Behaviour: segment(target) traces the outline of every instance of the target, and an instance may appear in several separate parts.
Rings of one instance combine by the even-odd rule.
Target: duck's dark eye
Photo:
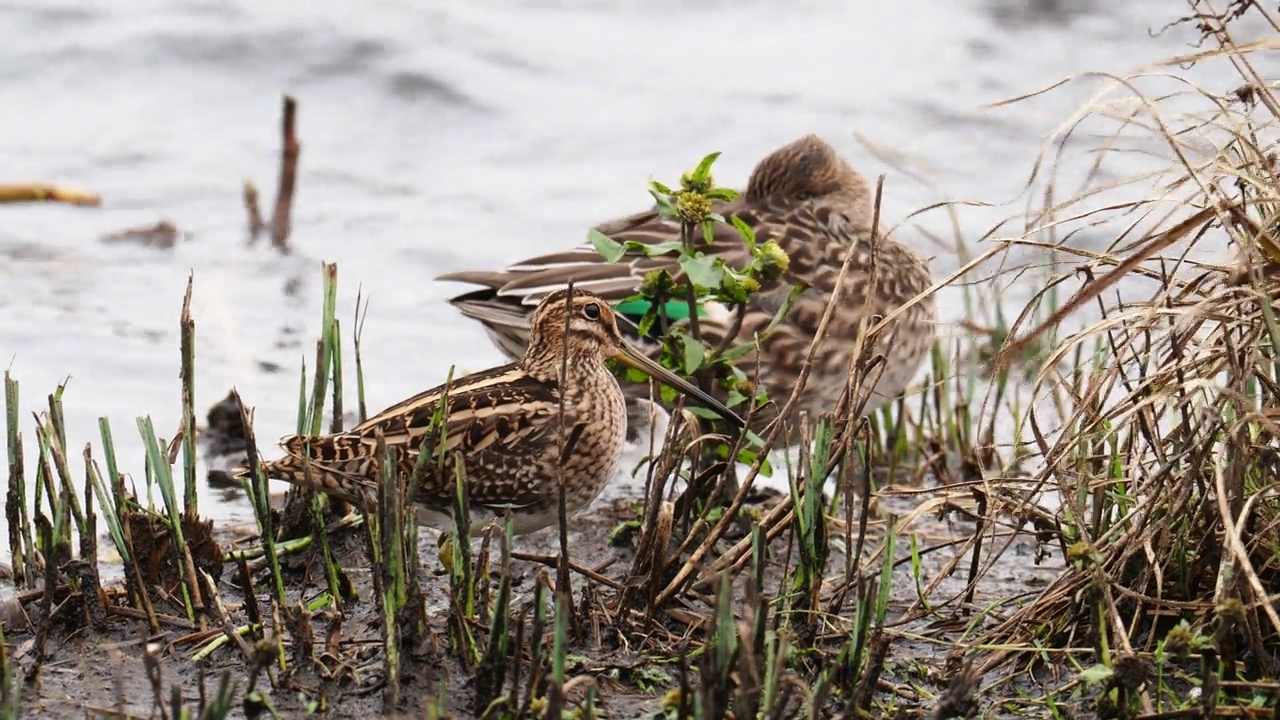
[[[806,190],[802,190],[797,192],[795,196],[797,200],[804,201],[814,198],[814,193]]]
[[[584,306],[583,313],[585,317],[591,320],[598,320],[600,316],[601,312],[599,305],[593,302]]]

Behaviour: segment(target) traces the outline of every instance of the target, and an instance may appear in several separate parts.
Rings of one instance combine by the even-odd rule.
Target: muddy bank
[[[234,683],[234,717],[253,716],[255,702],[245,703],[251,663],[229,643],[199,663],[191,658],[205,643],[223,633],[215,626],[204,632],[171,619],[182,614],[181,603],[158,603],[156,611],[170,618],[156,635],[143,619],[111,618],[107,630],[56,628],[48,646],[49,656],[34,679],[19,682],[24,714],[50,718],[148,716],[160,701],[171,705],[177,687],[185,707],[195,708],[201,697],[213,698],[222,673],[229,673]],[[333,548],[359,599],[311,615],[312,638],[288,638],[283,644],[290,668],[281,674],[269,645],[254,689],[283,717],[296,717],[322,707],[329,718],[357,718],[383,714],[386,683],[380,613],[370,572],[366,541],[359,530],[334,531]],[[698,650],[715,607],[694,596],[679,602],[669,617],[656,620],[641,633],[629,622],[620,622],[617,589],[575,573],[572,582],[581,636],[570,641],[565,670],[569,677],[590,678],[574,685],[580,693],[594,686],[597,709],[609,717],[628,718],[659,712],[681,686],[680,653],[690,653],[684,685],[697,685]],[[903,564],[895,573],[884,671],[877,682],[878,701],[918,714],[929,712],[946,689],[948,645],[962,634],[965,613],[953,614],[954,624],[917,618],[900,626],[917,582],[930,583],[955,555],[945,549],[924,554],[920,576],[912,577],[909,552],[899,545]],[[405,717],[429,717],[426,708],[440,708],[458,718],[474,716],[476,666],[468,667],[449,649],[449,579],[439,562],[435,533],[426,532],[420,542],[428,631],[422,643],[407,653],[399,710]],[[624,522],[636,520],[634,503],[619,500],[597,504],[572,521],[571,560],[613,583],[623,583],[635,557],[628,534],[619,531],[615,545],[608,539]],[[1035,565],[1033,547],[1022,541],[972,601],[972,608],[1046,582],[1061,570],[1056,561]],[[317,552],[306,551],[285,561],[291,602],[309,602],[323,589]],[[539,577],[555,576],[554,568],[540,562],[513,559],[509,568],[515,608],[527,608]],[[765,593],[774,599],[794,573],[787,541],[776,541],[770,548]],[[969,522],[941,523],[926,519],[916,526],[918,546],[944,545],[973,532]],[[548,530],[516,539],[515,553],[554,559],[560,548],[556,532]],[[244,621],[244,597],[235,581],[236,566],[227,564],[217,585],[236,625]],[[33,667],[31,636],[15,626],[6,635],[19,679]],[[256,542],[225,527],[217,536],[227,553]],[[965,582],[955,576],[939,585],[937,597],[963,594]],[[314,660],[298,658],[300,641],[313,644]],[[512,622],[529,632],[533,621],[528,610]],[[775,496],[747,508],[748,514],[765,513]],[[818,638],[816,644],[838,647],[839,637]],[[794,708],[808,707],[798,685]],[[267,593],[256,597],[260,608],[272,607]],[[836,551],[831,558],[832,567],[843,566],[844,556]],[[530,635],[524,634],[523,661],[528,662]],[[884,527],[885,519],[872,519],[872,532]],[[494,580],[502,574],[495,554]]]

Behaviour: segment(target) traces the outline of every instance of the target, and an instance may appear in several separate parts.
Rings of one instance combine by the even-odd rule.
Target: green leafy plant
[[[677,272],[662,268],[647,272],[637,292],[614,306],[620,313],[639,317],[638,328],[642,336],[654,337],[662,344],[657,360],[680,375],[697,380],[705,387],[715,381],[725,390],[726,405],[736,408],[749,400],[761,405],[768,400],[763,388],[757,388],[735,363],[753,349],[754,342],[733,343],[748,303],[759,294],[778,285],[790,265],[786,252],[774,240],[758,241],[752,228],[738,217],[726,217],[717,211],[716,203],[731,201],[740,195],[736,190],[716,186],[710,170],[720,153],[706,155],[694,170],[683,174],[678,190],[653,180],[648,188],[660,216],[680,222],[680,240],[649,244],[631,239],[619,242],[594,229],[587,234],[591,243],[606,260],[615,263],[627,255],[641,254],[647,257],[674,257]],[[704,250],[713,243],[717,224],[729,224],[737,230],[750,261],[743,267],[732,267],[721,254],[709,254]],[[734,313],[729,330],[714,347],[703,336],[700,320],[708,316],[708,303],[719,303]],[[794,287],[775,315],[766,332],[785,316],[798,289]],[[645,381],[638,371],[627,370],[627,380]],[[662,388],[664,402],[674,401],[674,390]],[[700,408],[689,408],[696,415],[712,417]]]

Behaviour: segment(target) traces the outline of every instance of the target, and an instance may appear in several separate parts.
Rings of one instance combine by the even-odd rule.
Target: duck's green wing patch
[[[649,300],[639,299],[617,303],[613,307],[616,312],[629,316],[642,316],[649,310],[652,304]],[[689,310],[687,302],[680,300],[667,300],[664,305],[666,317],[672,320],[682,320],[689,318]],[[698,317],[706,317],[707,313],[704,307],[698,306]]]

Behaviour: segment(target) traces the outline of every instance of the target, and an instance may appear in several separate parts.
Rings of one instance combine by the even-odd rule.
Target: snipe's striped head
[[[531,375],[542,378],[558,378],[562,368],[573,368],[597,365],[611,357],[701,402],[738,427],[745,427],[744,421],[712,396],[671,372],[625,341],[618,327],[614,311],[602,297],[588,291],[565,288],[550,293],[538,304],[530,321],[530,339],[520,366]]]
[[[601,361],[617,355],[624,342],[613,311],[606,301],[597,295],[583,290],[560,289],[548,294],[537,306],[530,321],[530,340],[524,358],[525,363],[537,360],[559,361],[567,353],[571,361],[576,359]]]

